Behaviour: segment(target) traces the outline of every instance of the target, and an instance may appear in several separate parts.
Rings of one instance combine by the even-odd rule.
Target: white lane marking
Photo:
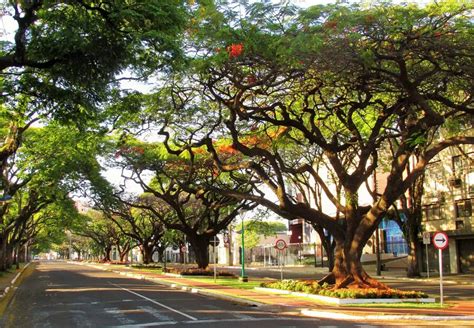
[[[233,313],[232,315],[238,319],[248,319],[250,320],[256,318],[245,314],[239,313]]]
[[[175,309],[156,301],[145,296],[125,288],[113,283],[110,282],[108,283],[130,293],[147,300],[152,303],[160,306],[171,311],[181,315],[191,320],[195,321],[199,320],[198,319],[194,317]]]
[[[151,306],[138,306],[137,308],[146,312],[153,316],[154,318],[159,320],[161,321],[165,321],[169,322],[174,320],[170,317],[164,314],[163,314],[155,308]]]
[[[311,318],[254,318],[250,319],[213,319],[207,320],[187,321],[183,321],[178,324],[208,324],[226,322],[240,322],[242,323],[247,322],[270,321],[308,321],[313,322],[320,321],[319,319]],[[145,327],[165,325],[173,325],[179,323],[175,321],[170,321],[168,322],[152,322],[132,325],[114,326],[114,328],[132,328]],[[339,326],[330,326],[337,328]]]
[[[114,319],[115,319],[121,323],[123,325],[133,324],[135,321],[132,320],[126,317],[126,316],[123,312],[123,311],[115,307],[111,307],[113,308],[104,308],[104,311],[107,313],[112,315]]]
[[[177,321],[169,321],[167,322],[155,322],[145,323],[132,325],[114,326],[110,328],[132,328],[149,327],[165,325],[174,325],[178,323]]]

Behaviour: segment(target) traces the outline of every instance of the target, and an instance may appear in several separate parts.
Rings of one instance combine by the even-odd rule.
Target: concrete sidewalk
[[[436,321],[443,320],[468,322],[474,326],[474,301],[450,302],[451,307],[442,309],[432,308],[392,308],[382,307],[374,304],[370,307],[346,306],[329,305],[315,300],[283,294],[272,294],[260,291],[241,289],[218,285],[208,282],[195,281],[190,278],[172,276],[164,274],[153,273],[130,267],[104,264],[87,264],[103,270],[109,270],[133,278],[144,279],[193,292],[226,299],[254,306],[259,306],[281,313],[296,313],[315,317],[357,321],[404,320],[419,320]]]

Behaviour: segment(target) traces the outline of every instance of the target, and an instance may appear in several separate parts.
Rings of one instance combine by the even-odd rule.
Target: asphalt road
[[[175,289],[145,281],[127,278],[111,272],[60,262],[45,262],[39,264],[31,275],[25,279],[17,291],[2,319],[3,327],[155,327],[237,327],[365,327],[378,327],[370,325],[330,320],[322,320],[297,316],[283,315],[260,308],[247,306]]]

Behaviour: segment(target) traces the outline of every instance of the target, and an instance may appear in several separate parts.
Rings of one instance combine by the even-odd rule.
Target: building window
[[[423,207],[424,216],[427,221],[437,220],[441,219],[440,208],[441,207],[437,204],[431,204]]]
[[[468,217],[472,216],[472,204],[471,200],[464,200],[462,201],[457,201],[455,205],[456,215],[456,217]]]

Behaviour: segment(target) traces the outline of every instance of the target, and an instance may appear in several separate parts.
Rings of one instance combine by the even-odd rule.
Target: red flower
[[[247,78],[247,83],[252,84],[256,82],[256,78],[255,75],[248,75]]]
[[[327,21],[324,25],[325,28],[332,29],[336,29],[338,24],[337,21],[332,20],[328,20],[330,21]]]
[[[244,49],[244,48],[243,44],[239,43],[240,44],[232,44],[229,46],[227,48],[228,53],[230,58],[234,58],[240,56],[242,53]]]

